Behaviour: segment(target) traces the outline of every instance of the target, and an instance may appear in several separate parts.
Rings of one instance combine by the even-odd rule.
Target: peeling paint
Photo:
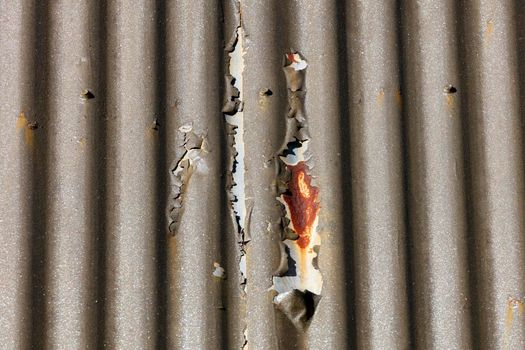
[[[243,333],[243,339],[242,350],[247,350],[249,349],[248,344],[248,338],[247,329],[246,327]]]
[[[170,233],[175,234],[177,230],[177,226],[180,220],[180,216],[183,210],[183,200],[185,190],[189,183],[191,177],[199,161],[209,152],[208,149],[206,134],[198,134],[191,131],[184,133],[184,153],[180,159],[173,163],[170,168],[171,178],[171,185],[172,189],[168,209],[168,223]]]
[[[229,144],[232,156],[229,166],[227,188],[231,205],[232,220],[236,229],[239,257],[238,265],[240,274],[239,286],[244,295],[247,291],[247,245],[251,239],[247,230],[252,208],[247,206],[245,191],[245,160],[244,125],[244,72],[245,66],[244,57],[246,53],[245,40],[246,36],[242,24],[241,6],[240,1],[234,1],[237,10],[236,14],[237,24],[229,42],[226,46],[227,58],[226,74],[224,78],[225,84],[225,100],[222,110],[225,118]],[[247,325],[244,325],[243,342],[239,348],[248,350],[248,342]]]
[[[287,135],[281,151],[277,157],[279,168],[277,183],[277,200],[283,207],[282,224],[282,262],[280,270],[273,278],[273,288],[278,294],[273,298],[277,308],[283,312],[297,328],[302,329],[306,328],[314,314],[321,296],[322,284],[322,276],[317,263],[318,254],[321,243],[321,238],[317,230],[320,205],[318,198],[319,188],[312,184],[313,180],[310,161],[311,155],[308,148],[310,138],[307,128],[307,118],[304,108],[304,101],[306,94],[304,87],[306,69],[308,65],[305,59],[297,52],[291,52],[284,55],[284,72],[286,77],[288,92]]]
[[[226,96],[223,111],[229,132],[231,146],[233,151],[233,160],[231,166],[231,177],[229,186],[229,192],[235,226],[237,231],[240,253],[239,266],[239,270],[241,274],[241,285],[244,291],[246,287],[246,250],[245,245],[250,241],[246,231],[247,217],[248,209],[247,211],[245,192],[245,170],[244,159],[245,155],[244,134],[243,91],[244,57],[246,53],[244,43],[245,35],[240,16],[240,9],[239,11],[239,19],[237,28],[230,44],[227,48],[229,59],[228,72],[225,76],[226,90]],[[240,7],[240,3],[236,5]]]

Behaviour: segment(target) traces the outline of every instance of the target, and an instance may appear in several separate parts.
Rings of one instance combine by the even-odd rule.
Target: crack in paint
[[[307,128],[307,120],[304,108],[304,101],[306,93],[304,89],[305,72],[308,65],[305,59],[297,52],[291,52],[284,55],[284,71],[288,87],[287,140],[277,158],[279,166],[279,171],[277,183],[278,200],[281,204],[283,209],[282,224],[283,260],[281,269],[273,279],[273,289],[278,293],[274,299],[274,303],[290,320],[298,329],[305,329],[309,324],[321,297],[322,283],[322,275],[318,268],[317,261],[321,238],[317,230],[320,205],[318,198],[319,194],[319,188],[313,185],[312,181],[310,161],[311,155],[308,149],[310,139]]]
[[[233,159],[231,167],[229,191],[230,200],[237,233],[240,253],[239,268],[241,275],[241,283],[243,291],[245,291],[246,285],[246,251],[245,246],[250,240],[246,231],[246,227],[248,211],[246,207],[245,186],[245,172],[244,159],[245,155],[244,136],[243,93],[243,83],[244,61],[243,57],[246,53],[244,45],[244,39],[245,35],[240,16],[240,2],[236,3],[239,10],[238,24],[230,44],[227,48],[229,59],[228,72],[225,76],[226,90],[226,100],[222,110],[228,127],[232,151],[233,149]]]
[[[183,126],[179,128],[180,132],[184,133],[184,142],[183,147],[185,151],[180,159],[172,164],[170,168],[172,190],[168,207],[168,224],[169,232],[174,235],[177,231],[177,227],[183,210],[183,200],[185,191],[193,172],[196,168],[198,161],[204,157],[208,152],[208,147],[206,134],[197,134],[192,131],[192,126]]]
[[[249,223],[250,211],[246,204],[245,187],[245,171],[244,116],[244,106],[243,83],[245,46],[245,33],[242,25],[241,6],[240,1],[234,1],[236,13],[237,24],[230,40],[225,49],[228,54],[227,74],[225,76],[225,102],[222,110],[225,118],[229,143],[232,151],[231,169],[228,173],[228,182],[227,186],[231,208],[232,217],[236,231],[239,255],[238,265],[240,274],[240,286],[243,294],[247,293],[247,254],[246,245],[251,241],[247,229]],[[243,339],[240,349],[248,349],[248,342],[247,325],[245,325],[242,335]]]

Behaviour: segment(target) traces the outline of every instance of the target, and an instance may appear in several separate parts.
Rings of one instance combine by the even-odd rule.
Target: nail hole
[[[444,92],[449,94],[453,94],[457,92],[457,88],[452,85],[449,85],[445,87]]]
[[[95,96],[90,90],[86,89],[82,91],[81,96],[84,99],[91,99],[95,98]]]
[[[160,126],[160,124],[159,124],[157,119],[155,118],[152,123],[151,128],[154,130],[158,131]]]
[[[260,93],[261,96],[272,96],[273,94],[273,93],[269,88],[265,88],[261,90]]]

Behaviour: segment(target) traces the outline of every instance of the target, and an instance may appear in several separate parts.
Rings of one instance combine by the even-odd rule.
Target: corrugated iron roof
[[[0,88],[2,92],[0,136],[1,195],[0,206],[0,342],[7,348],[96,348],[397,349],[525,349],[525,185],[524,180],[525,2],[521,0],[279,1],[63,1],[0,1]],[[322,285],[290,294],[272,290],[274,277],[285,274],[304,282],[305,272],[295,271],[294,249],[297,218],[276,199],[297,196],[290,181],[306,196],[318,189],[318,236],[306,268],[321,271]],[[299,173],[281,157],[304,146],[306,172]],[[283,64],[296,67],[307,61],[306,75],[285,76]],[[300,137],[302,146],[288,146]]]

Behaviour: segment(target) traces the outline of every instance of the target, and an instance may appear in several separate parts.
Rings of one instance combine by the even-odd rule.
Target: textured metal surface
[[[7,349],[43,348],[230,349],[345,349],[525,349],[525,0],[273,1],[72,1],[0,0],[0,255],[0,344]],[[322,238],[318,261],[323,278],[322,298],[306,331],[299,330],[273,305],[272,278],[281,263],[281,212],[277,200],[275,159],[287,134],[287,86],[282,67],[284,53],[297,50],[308,62],[305,99],[314,183],[320,190],[319,232]],[[225,95],[224,75],[229,73],[226,48],[240,21],[244,32],[243,100],[246,204],[249,209],[246,284],[241,287],[240,250],[229,195],[228,175],[234,154],[222,110]],[[183,206],[174,236],[169,232],[167,212],[174,196],[171,172],[184,153],[185,135],[179,128],[187,125],[206,140],[205,152],[184,186]],[[213,277],[214,262],[225,268],[226,279]]]

